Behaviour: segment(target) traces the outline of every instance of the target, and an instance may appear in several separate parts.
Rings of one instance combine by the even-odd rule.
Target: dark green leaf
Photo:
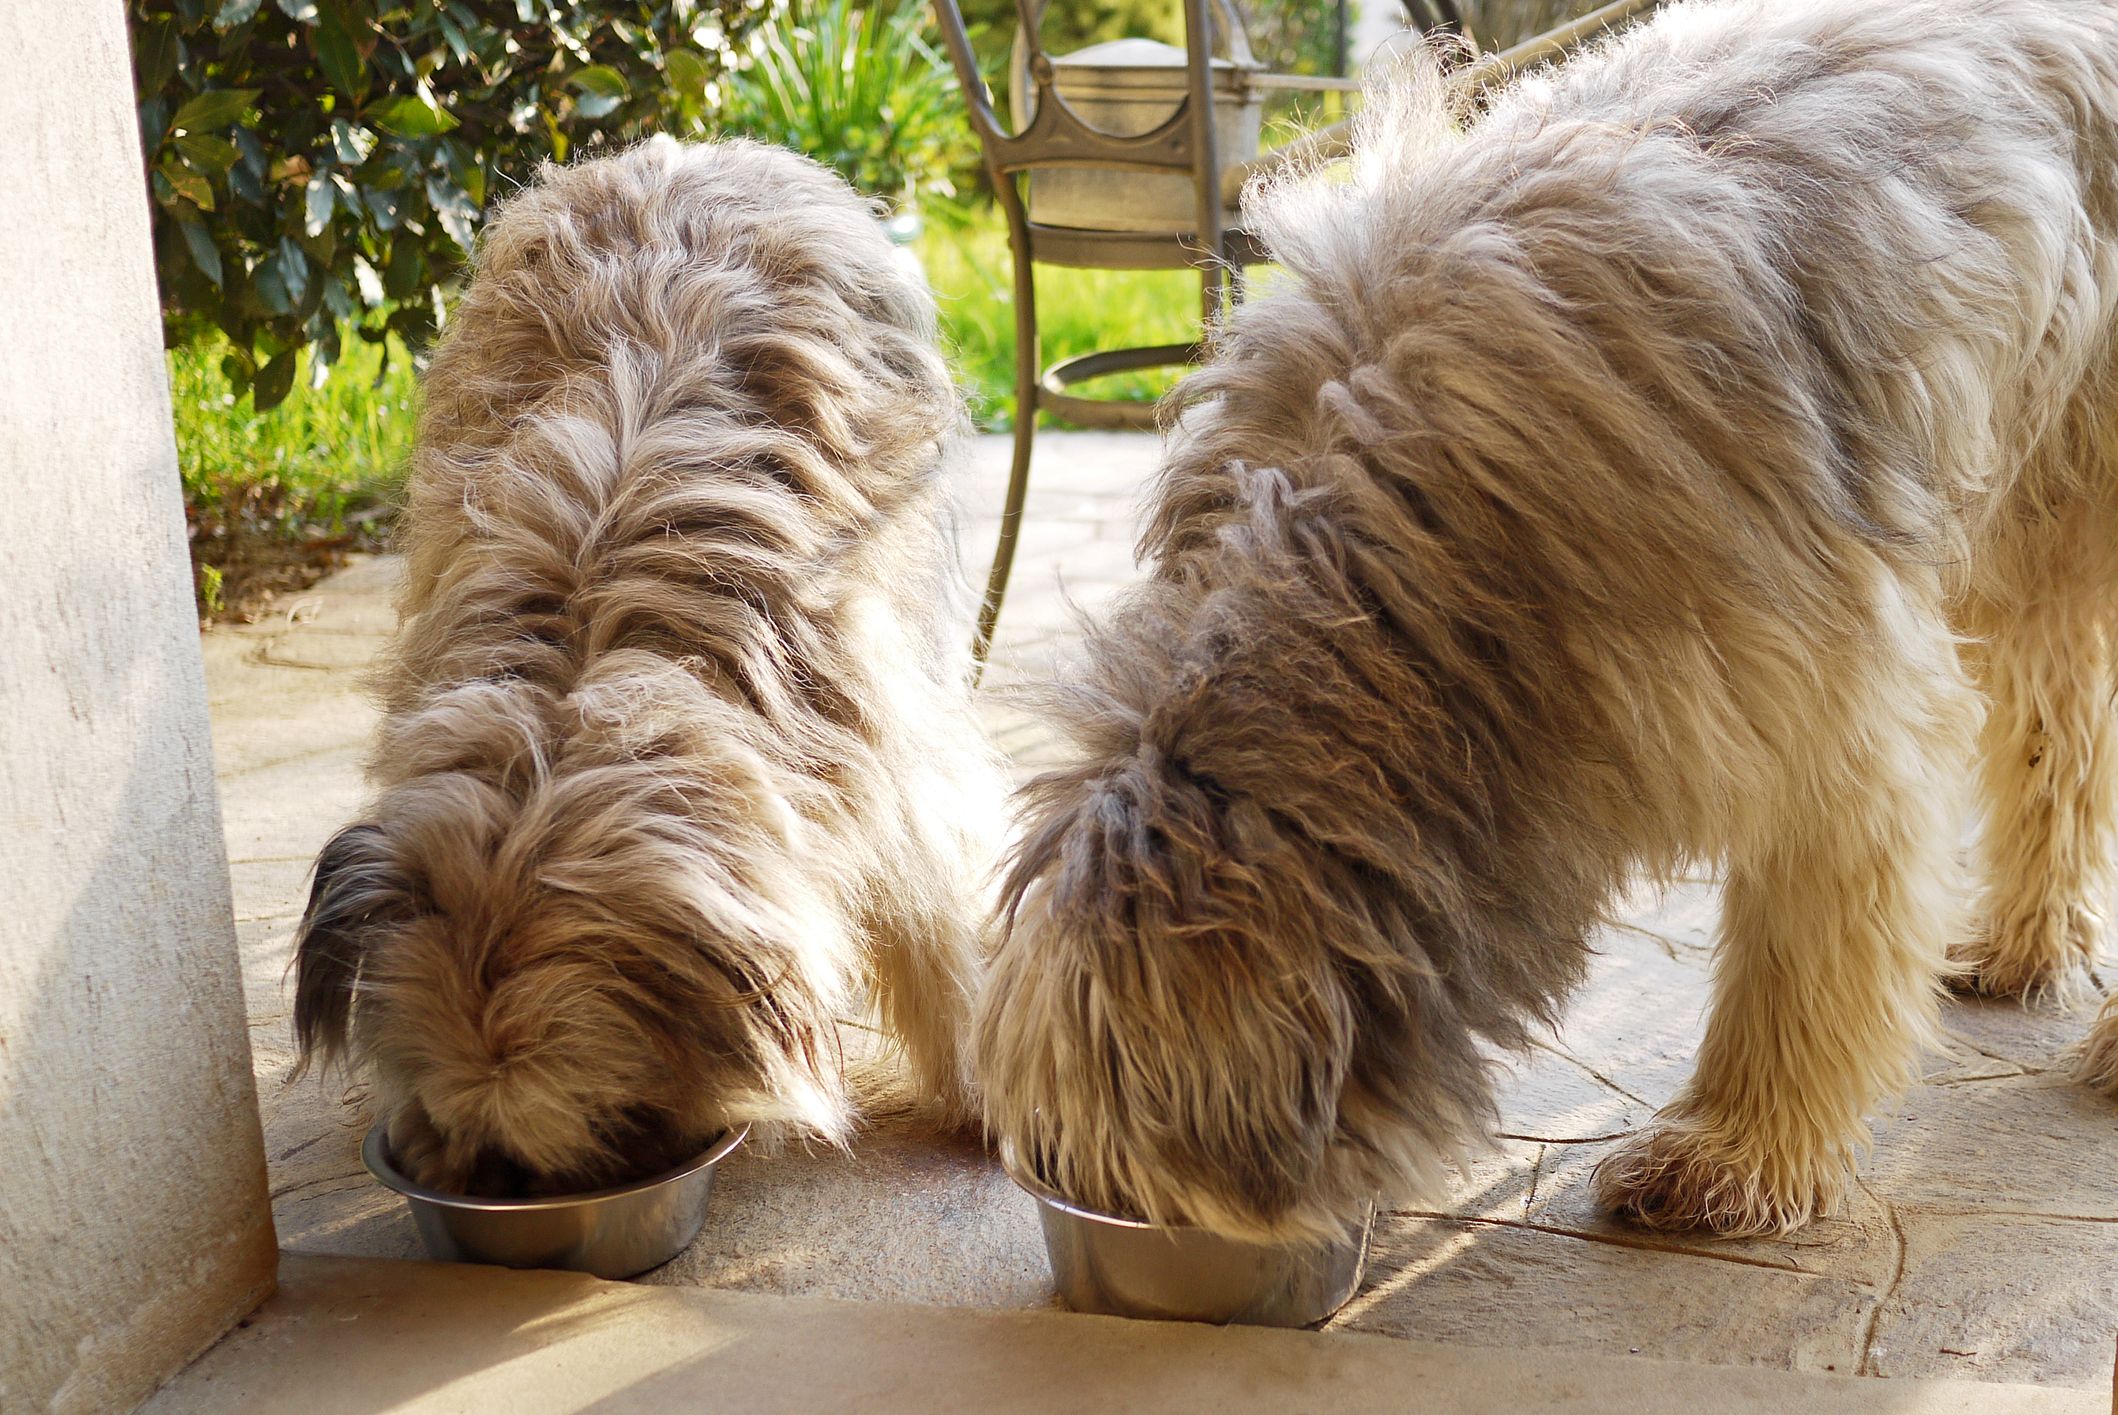
[[[177,110],[171,125],[174,130],[185,132],[202,132],[223,128],[241,118],[258,96],[259,89],[212,89],[198,94]]]
[[[268,411],[283,401],[290,392],[300,356],[299,348],[290,348],[273,357],[257,374],[252,390],[255,410],[259,412]]]
[[[303,303],[308,292],[310,270],[307,255],[292,236],[283,236],[278,244],[277,251],[281,277],[290,307],[298,307]]]
[[[579,91],[596,93],[620,99],[629,96],[629,86],[623,75],[609,65],[597,64],[578,71],[568,77],[567,83]]]
[[[449,172],[473,208],[472,215],[483,205],[486,191],[486,172],[484,167],[461,141],[454,137],[444,140],[443,149]]]
[[[472,252],[475,236],[471,214],[463,209],[436,209],[436,218],[447,233],[466,254]]]
[[[246,162],[240,162],[228,172],[228,182],[231,193],[239,200],[247,204],[262,203],[264,196],[264,183]]]
[[[313,173],[306,186],[304,232],[313,238],[323,233],[330,225],[336,197],[331,174],[327,168]]]
[[[566,82],[577,91],[576,109],[580,116],[593,120],[606,116],[620,107],[629,95],[629,88],[622,74],[610,66],[598,64],[582,69],[569,77]]]
[[[289,18],[303,24],[315,24],[318,18],[318,7],[315,0],[277,0],[279,8]]]
[[[393,242],[383,276],[382,289],[390,299],[400,301],[408,298],[420,288],[425,276],[425,267],[417,241],[406,234]]]
[[[166,85],[174,74],[179,63],[180,43],[176,28],[168,22],[154,22],[137,25],[133,36],[137,89],[144,94],[155,93]]]
[[[277,252],[258,264],[252,275],[252,286],[259,302],[269,312],[276,315],[291,313],[293,306]]]
[[[216,207],[211,183],[203,176],[173,161],[165,161],[158,170],[160,174],[173,190],[202,211],[212,211]]]
[[[435,332],[436,325],[433,312],[427,305],[403,304],[392,312],[387,321],[387,327],[401,336],[409,345],[418,346],[424,344]]]
[[[138,106],[142,152],[151,161],[168,131],[169,105],[162,97],[146,97]]]
[[[403,136],[437,136],[458,126],[458,120],[434,103],[420,96],[405,94],[391,97],[368,107],[363,115],[378,125]]]
[[[223,272],[220,254],[210,233],[202,223],[195,221],[182,221],[178,223],[193,263],[217,287],[221,285]]]
[[[350,166],[356,166],[365,161],[374,148],[376,140],[373,131],[342,118],[333,118],[331,128],[333,149],[340,162]]]
[[[703,57],[695,50],[688,48],[677,48],[668,52],[664,58],[665,69],[673,86],[691,97],[702,93],[711,73]]]
[[[370,184],[363,192],[362,196],[372,215],[376,229],[385,232],[395,231],[400,222],[402,211],[402,195],[397,191]]]
[[[220,138],[198,133],[184,133],[175,138],[174,144],[190,165],[210,175],[218,175],[225,172],[236,162],[239,155],[236,146]]]
[[[342,321],[352,319],[358,308],[342,280],[326,277],[323,286],[323,303],[335,319]]]
[[[369,87],[369,70],[352,34],[336,7],[325,12],[310,35],[311,44],[326,79],[337,92],[357,104],[364,99]]]
[[[217,12],[213,21],[214,29],[224,33],[250,21],[257,14],[261,0],[224,0]]]
[[[238,397],[247,392],[256,371],[254,363],[247,357],[231,352],[223,357],[220,365],[223,376],[230,383],[232,392]]]
[[[446,12],[436,11],[435,18],[449,47],[459,63],[468,63],[472,56],[472,51],[464,32]]]

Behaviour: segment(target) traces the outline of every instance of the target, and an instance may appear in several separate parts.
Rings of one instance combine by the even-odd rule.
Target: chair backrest
[[[1193,171],[1199,163],[1195,144],[1198,113],[1210,113],[1214,0],[1184,0],[1187,93],[1175,112],[1152,130],[1129,136],[1105,131],[1082,119],[1057,92],[1055,67],[1038,34],[1049,0],[1015,0],[1019,43],[1027,48],[1026,76],[1033,89],[1027,106],[1034,116],[1018,132],[1003,123],[984,84],[957,0],[933,0],[933,8],[968,106],[971,123],[991,166],[1004,174],[1054,167],[1091,167],[1146,171]]]
[[[1031,119],[1019,132],[1002,125],[982,77],[958,0],[932,0],[932,6],[959,82],[986,165],[1011,219],[1017,219],[1020,201],[1013,178],[1040,168],[1091,168],[1189,174],[1199,190],[1197,239],[1209,250],[1218,247],[1221,225],[1213,95],[1214,8],[1221,5],[1232,51],[1247,59],[1247,51],[1227,0],[1184,0],[1187,92],[1175,112],[1148,132],[1127,136],[1102,130],[1081,119],[1057,91],[1055,67],[1037,35],[1048,0],[1014,0],[1017,20],[1028,47],[1026,71],[1034,97]]]

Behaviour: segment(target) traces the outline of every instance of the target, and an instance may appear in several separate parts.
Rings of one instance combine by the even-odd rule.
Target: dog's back
[[[1604,1197],[1649,1222],[1755,1232],[1797,1225],[1841,1189],[1872,1101],[1912,1077],[1948,946],[1966,940],[1958,846],[1986,701],[1983,941],[1962,954],[1986,986],[2022,992],[2089,957],[2113,853],[2112,607],[2118,588],[2112,314],[2118,303],[2118,7],[2086,0],[1730,0],[1672,6],[1631,33],[1499,94],[1484,117],[1453,107],[1434,65],[1372,95],[1350,172],[1298,176],[1245,201],[1287,278],[1229,316],[1209,364],[1177,387],[1175,429],[1143,542],[1154,571],[1092,640],[1092,664],[1062,688],[1082,759],[1036,785],[976,1043],[993,1128],[1074,1199],[1261,1239],[1332,1234],[1370,1194],[1427,1187],[1492,1103],[1486,1047],[1524,1044],[1581,974],[1601,912],[1629,876],[1709,860],[1728,874],[1714,1014],[1693,1083],[1605,1169]],[[2118,1079],[2118,1014],[2095,1072]]]
[[[988,791],[965,712],[942,467],[963,415],[933,343],[932,302],[899,264],[870,207],[816,164],[755,143],[685,146],[659,139],[612,158],[546,170],[491,221],[471,285],[432,364],[400,542],[408,563],[400,633],[383,680],[386,714],[371,765],[375,802],[324,854],[302,936],[299,1023],[308,1044],[343,1042],[351,1003],[353,1051],[375,1068],[400,1158],[431,1183],[583,1185],[652,1166],[732,1123],[784,1121],[833,1139],[849,1124],[835,1025],[894,926],[925,948],[880,988],[932,1095],[956,1102],[955,1032],[975,965],[972,861],[994,805],[936,822],[904,804],[909,785],[938,779],[971,802]]]

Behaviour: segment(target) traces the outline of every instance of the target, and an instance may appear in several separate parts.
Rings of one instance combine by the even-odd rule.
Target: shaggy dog
[[[366,815],[323,849],[298,943],[297,1032],[304,1055],[346,1051],[372,1074],[398,1159],[419,1181],[474,1193],[580,1190],[666,1167],[738,1122],[840,1139],[849,1127],[849,1092],[834,1028],[864,974],[926,1097],[960,1116],[966,1102],[960,1047],[979,966],[978,936],[1004,788],[968,712],[964,604],[945,507],[944,462],[964,420],[933,340],[932,300],[899,266],[871,211],[841,182],[810,162],[754,143],[686,147],[661,139],[613,158],[547,171],[491,222],[472,284],[431,365],[401,540],[408,565]]]
[[[2059,983],[2092,957],[2111,880],[2118,413],[2113,360],[2118,278],[2118,9],[2099,0],[1742,0],[1681,6],[1561,69],[1520,82],[1476,120],[1446,111],[1430,78],[1378,96],[1350,179],[1306,178],[1262,195],[1263,228],[1290,281],[1231,317],[1212,363],[1184,385],[1143,549],[1153,573],[1094,637],[1081,680],[1057,691],[1082,756],[1035,786],[974,1045],[991,1128],[1050,1183],[1088,1203],[1264,1240],[1332,1234],[1372,1195],[1429,1191],[1493,1116],[1489,1051],[1520,1046],[1583,976],[1590,934],[1623,881],[1713,860],[1727,879],[1712,1010],[1693,1077],[1655,1123],[1604,1163],[1601,1197],[1644,1223],[1750,1233],[1790,1229],[1833,1202],[1868,1134],[1865,1112],[1914,1076],[1952,943],[1978,986],[2014,995]],[[2118,1014],[2106,1012],[2087,1047],[2084,1076],[2118,1090]],[[1982,887],[1964,888],[1957,853],[1976,756]]]

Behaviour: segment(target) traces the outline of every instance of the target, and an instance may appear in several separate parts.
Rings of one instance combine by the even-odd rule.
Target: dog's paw
[[[2114,995],[2103,1006],[2075,1057],[2075,1077],[2081,1084],[2118,1100],[2118,995]]]
[[[1629,1141],[1600,1163],[1595,1173],[1596,1198],[1614,1213],[1648,1228],[1660,1230],[1704,1230],[1731,1238],[1787,1233],[1828,1209],[1836,1198],[1840,1177],[1800,1173],[1796,1167],[1769,1167],[1761,1157],[1703,1129],[1679,1120],[1659,1123]]]
[[[2075,992],[2086,965],[2095,955],[2100,936],[2099,922],[2084,909],[2053,907],[1991,925],[1978,939],[1951,949],[1948,985],[1960,992],[1980,996],[2035,1001],[2048,998],[2063,1000]]]

